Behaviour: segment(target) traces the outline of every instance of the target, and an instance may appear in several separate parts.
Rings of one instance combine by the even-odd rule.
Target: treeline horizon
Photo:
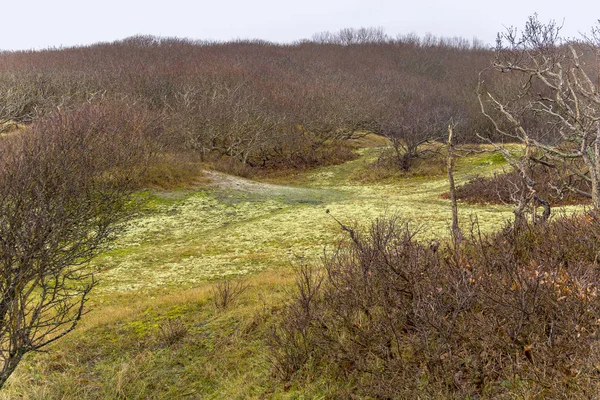
[[[258,37],[233,37],[229,39],[205,39],[182,36],[159,35],[140,32],[121,39],[107,40],[101,40],[89,43],[83,43],[71,45],[50,45],[46,47],[14,49],[0,49],[0,55],[10,53],[27,53],[65,50],[98,46],[107,45],[143,38],[154,41],[157,43],[173,41],[178,42],[184,42],[192,45],[209,46],[233,43],[253,43],[284,46],[294,46],[307,43],[334,44],[346,45],[376,43],[396,43],[401,42],[418,44],[422,46],[445,46],[463,48],[471,48],[492,49],[493,45],[484,41],[475,36],[470,39],[463,36],[454,36],[436,35],[432,33],[419,34],[415,32],[399,33],[394,36],[387,34],[384,27],[376,27],[371,26],[359,28],[348,27],[335,31],[320,31],[315,33],[309,38],[302,38],[289,41],[281,41],[265,39]]]

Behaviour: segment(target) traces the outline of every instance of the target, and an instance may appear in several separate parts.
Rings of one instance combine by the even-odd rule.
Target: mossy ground
[[[188,288],[210,279],[231,275],[245,274],[288,265],[298,258],[318,258],[326,246],[334,243],[341,231],[336,219],[347,225],[363,224],[383,214],[396,214],[417,225],[423,225],[421,237],[425,239],[447,235],[450,216],[449,202],[439,196],[447,190],[445,175],[431,176],[414,176],[367,184],[355,180],[357,172],[368,168],[381,148],[366,148],[359,159],[340,165],[316,169],[294,178],[291,185],[257,183],[220,174],[212,174],[213,179],[227,183],[187,191],[154,193],[151,212],[133,220],[112,250],[95,261],[103,272],[98,276],[103,280],[97,293],[132,291],[151,291],[159,287]],[[462,220],[466,225],[475,215],[484,231],[500,227],[510,216],[510,207],[497,207],[463,205],[460,209]],[[458,162],[457,180],[462,181],[475,174],[485,174],[497,166],[495,155],[485,153]]]
[[[332,216],[346,225],[365,224],[382,214],[397,214],[415,225],[422,225],[421,240],[447,235],[450,216],[450,203],[439,196],[448,189],[445,174],[406,177],[398,176],[368,184],[358,180],[357,176],[370,167],[383,148],[367,147],[361,149],[359,159],[340,165],[326,167],[294,175],[278,175],[260,184],[229,176],[227,185],[217,183],[184,190],[152,193],[147,212],[133,220],[111,250],[93,262],[99,269],[100,284],[90,300],[90,311],[74,333],[49,348],[49,353],[29,355],[0,394],[0,398],[54,399],[111,398],[219,398],[342,398],[349,395],[343,382],[328,382],[311,376],[286,384],[273,379],[265,339],[292,286],[294,265],[302,260],[316,263],[327,248],[331,249],[341,234],[340,226]],[[251,286],[230,309],[219,311],[212,302],[214,279],[247,274]],[[491,231],[501,226],[511,215],[510,207],[461,205],[460,216],[466,228],[471,218],[476,216],[483,231]],[[489,174],[503,165],[494,153],[481,153],[458,160],[456,178],[460,183],[477,174]],[[175,343],[165,343],[161,328],[167,319],[177,319],[187,332]]]

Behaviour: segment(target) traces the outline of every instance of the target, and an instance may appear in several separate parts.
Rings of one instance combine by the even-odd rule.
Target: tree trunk
[[[452,213],[452,225],[451,227],[453,240],[456,247],[458,245],[463,237],[459,227],[458,210],[455,189],[455,185],[453,173],[454,167],[454,156],[453,133],[453,129],[450,124],[448,127],[448,144],[447,167],[449,186],[449,197],[451,201]]]
[[[9,355],[7,359],[4,362],[0,376],[0,389],[2,388],[8,379],[17,367],[22,357],[22,354],[18,353],[13,355]]]

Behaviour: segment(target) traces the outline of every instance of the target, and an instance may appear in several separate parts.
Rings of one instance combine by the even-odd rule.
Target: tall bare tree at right
[[[595,208],[600,208],[600,94],[599,89],[600,23],[579,40],[561,38],[561,26],[554,21],[542,24],[535,15],[530,17],[522,31],[512,28],[498,35],[492,75],[487,70],[481,74],[488,79],[499,79],[501,83],[493,93],[487,90],[487,81],[480,79],[478,94],[482,112],[490,119],[503,141],[519,142],[525,145],[527,161],[533,161],[555,169],[557,176],[563,177],[563,189],[578,192],[590,198]],[[571,183],[575,180],[583,180],[589,189],[585,192]],[[534,194],[535,182],[527,181]]]

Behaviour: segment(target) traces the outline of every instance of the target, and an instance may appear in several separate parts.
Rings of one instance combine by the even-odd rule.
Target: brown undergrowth
[[[336,380],[351,382],[346,397],[401,398],[552,398],[591,398],[600,388],[598,339],[600,307],[597,297],[600,277],[597,265],[600,248],[600,221],[596,214],[559,217],[551,223],[526,226],[518,230],[508,227],[497,234],[481,235],[475,223],[470,236],[458,248],[424,244],[414,241],[414,231],[400,219],[378,219],[367,232],[347,228],[348,236],[326,260],[323,268],[303,267],[299,269],[296,294],[285,310],[271,340],[274,366],[281,379],[296,382],[312,375],[324,375]]]
[[[509,204],[514,202],[513,196],[524,189],[525,183],[518,171],[512,170],[511,171],[495,172],[492,177],[476,176],[456,190],[457,199],[472,204]],[[553,206],[589,204],[591,199],[575,191],[589,191],[584,182],[562,177],[555,170],[538,166],[531,170],[531,176],[536,182],[535,188],[538,197],[547,201]],[[441,197],[448,198],[448,194],[444,193]],[[575,190],[569,189],[569,187],[575,188]]]

